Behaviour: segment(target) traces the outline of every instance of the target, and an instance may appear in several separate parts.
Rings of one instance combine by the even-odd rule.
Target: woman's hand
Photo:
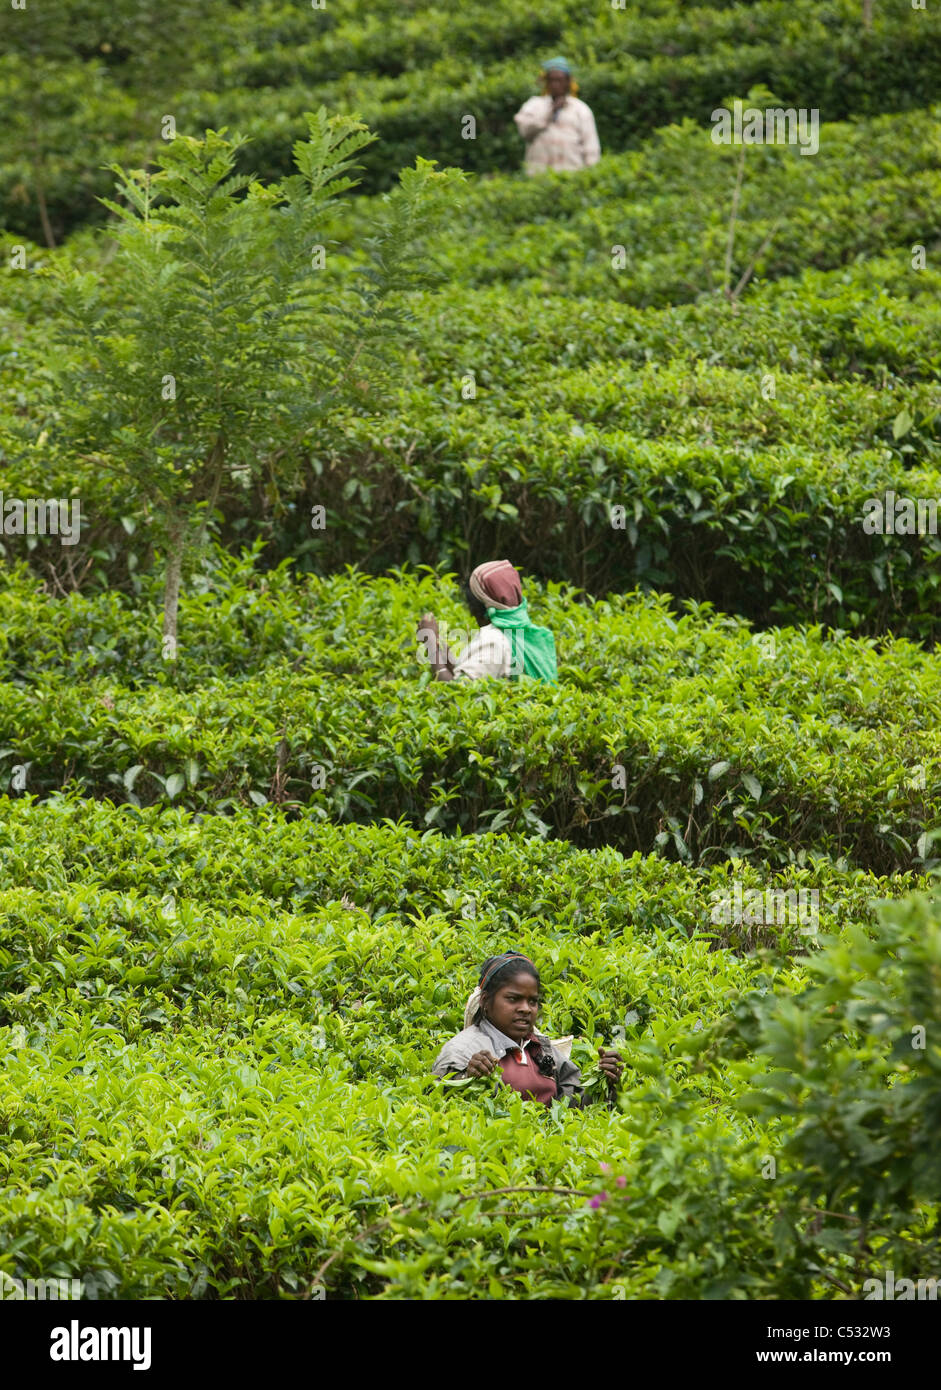
[[[606,1078],[615,1085],[619,1084],[624,1065],[623,1061],[617,1051],[604,1049],[599,1047],[599,1059],[598,1063],[599,1069]]]
[[[424,646],[424,653],[419,649],[418,656],[419,661],[427,661],[436,680],[449,681],[453,679],[453,670],[455,659],[446,642],[442,642],[439,636],[439,629],[437,620],[433,614],[429,612],[422,615],[417,628],[417,637],[420,647]]]
[[[481,1050],[473,1055],[469,1060],[466,1067],[466,1071],[469,1076],[480,1077],[488,1076],[497,1064],[498,1059],[486,1050]]]

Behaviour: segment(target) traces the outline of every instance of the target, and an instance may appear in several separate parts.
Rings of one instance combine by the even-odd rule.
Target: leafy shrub
[[[468,831],[510,829],[675,856],[687,862],[758,855],[777,866],[792,863],[802,850],[846,859],[878,873],[930,863],[931,834],[938,826],[938,756],[935,745],[936,665],[902,642],[884,663],[869,644],[821,640],[820,634],[783,636],[772,658],[744,626],[689,616],[679,628],[661,600],[629,599],[585,607],[574,596],[549,598],[544,615],[557,631],[562,657],[560,686],[541,690],[485,682],[458,689],[433,683],[415,662],[414,615],[433,602],[453,630],[466,628],[467,614],[453,597],[434,593],[432,579],[312,581],[313,606],[298,605],[282,572],[244,582],[222,567],[223,623],[213,601],[196,602],[197,664],[184,689],[138,683],[135,689],[101,673],[151,661],[143,611],[126,624],[120,606],[73,600],[71,632],[38,617],[31,601],[12,616],[21,679],[68,658],[57,643],[81,652],[78,681],[51,673],[7,687],[0,722],[0,760],[5,790],[47,794],[72,782],[88,794],[145,805],[164,798],[207,811],[274,801],[331,821],[405,818],[419,827]],[[253,612],[262,617],[259,669],[242,671],[247,636],[256,626]],[[220,640],[230,671],[209,676]],[[281,596],[257,607],[256,584]],[[293,670],[283,655],[292,645],[296,654]]]
[[[706,940],[624,926],[618,934],[549,932],[538,909],[516,939],[544,961],[552,1027],[592,1031],[629,1001],[638,1015],[618,1042],[629,1066],[618,1110],[544,1111],[484,1085],[455,1097],[424,1073],[440,1039],[457,1026],[471,964],[506,936],[502,922],[437,913],[422,919],[375,918],[337,903],[295,916],[243,898],[224,914],[175,898],[73,886],[60,893],[4,896],[2,923],[5,1065],[0,1077],[2,1269],[18,1278],[49,1272],[84,1279],[89,1296],[292,1297],[325,1283],[330,1297],[545,1298],[859,1296],[861,1281],[884,1267],[917,1272],[931,1252],[939,1183],[931,1138],[937,1123],[938,901],[916,897],[883,907],[875,922],[828,942],[801,971],[708,950]],[[480,876],[502,852],[497,840],[477,843]],[[928,1045],[911,1046],[920,1027]]]

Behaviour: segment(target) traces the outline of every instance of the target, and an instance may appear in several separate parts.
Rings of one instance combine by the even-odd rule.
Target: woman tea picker
[[[555,644],[552,632],[530,622],[526,601],[522,596],[520,576],[508,559],[481,564],[471,573],[465,595],[468,605],[480,628],[458,658],[439,637],[438,622],[431,613],[423,614],[416,635],[424,646],[436,679],[444,681],[461,678],[478,679],[489,676],[516,679],[523,674],[543,683],[555,683],[557,675]]]
[[[528,174],[533,175],[548,170],[577,170],[597,164],[600,158],[600,146],[592,110],[577,97],[577,84],[573,81],[569,64],[561,56],[546,63],[541,72],[542,95],[532,97],[526,101],[514,118],[518,130],[526,143],[525,167]]]
[[[490,1077],[520,1092],[525,1100],[536,1100],[548,1106],[555,1099],[566,1100],[571,1107],[585,1107],[580,1070],[568,1059],[572,1038],[561,1039],[554,1043],[534,1029],[540,1006],[540,978],[534,963],[520,952],[508,951],[485,961],[480,969],[480,984],[467,1001],[464,1030],[445,1044],[431,1069],[439,1077]],[[599,1048],[599,1069],[608,1081],[609,1096],[613,1096],[624,1065],[617,1052]]]

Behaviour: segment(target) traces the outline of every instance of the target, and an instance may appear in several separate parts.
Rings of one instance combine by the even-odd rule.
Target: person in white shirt
[[[491,623],[485,605],[467,588],[464,594],[472,617],[478,622],[478,630],[464,647],[459,657],[454,654],[446,641],[440,641],[437,621],[431,613],[423,615],[418,630],[419,640],[429,643],[428,657],[436,679],[446,681],[457,679],[477,680],[487,677],[507,678],[512,674],[519,675],[520,671],[514,671],[511,644],[506,634]]]
[[[550,631],[531,622],[526,601],[522,596],[520,576],[509,560],[497,560],[478,565],[471,574],[465,589],[465,599],[480,628],[457,657],[441,637],[437,621],[432,613],[422,614],[416,634],[424,650],[419,655],[430,664],[436,680],[445,681],[494,677],[515,680],[523,676],[548,684],[556,684],[557,668],[554,638]]]
[[[479,625],[479,630],[469,641],[452,667],[452,678],[480,679],[486,677],[508,678],[512,675],[519,675],[522,671],[514,669],[510,640],[505,633],[490,623],[483,605],[471,598],[471,610]]]
[[[526,144],[525,168],[530,175],[549,170],[576,170],[594,165],[600,160],[600,145],[591,109],[575,95],[578,89],[572,78],[570,66],[563,57],[548,61],[541,71],[543,94],[527,100],[513,119]]]

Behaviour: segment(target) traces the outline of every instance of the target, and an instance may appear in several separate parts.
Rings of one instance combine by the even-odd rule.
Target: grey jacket
[[[439,1077],[465,1077],[468,1060],[476,1053],[483,1050],[494,1054],[494,1044],[491,1038],[476,1025],[472,1025],[445,1043],[432,1067],[432,1072]],[[535,1031],[532,1036],[552,1058],[555,1068],[558,1098],[568,1100],[569,1104],[581,1109],[583,1102],[580,1070],[554,1047],[546,1036]]]

